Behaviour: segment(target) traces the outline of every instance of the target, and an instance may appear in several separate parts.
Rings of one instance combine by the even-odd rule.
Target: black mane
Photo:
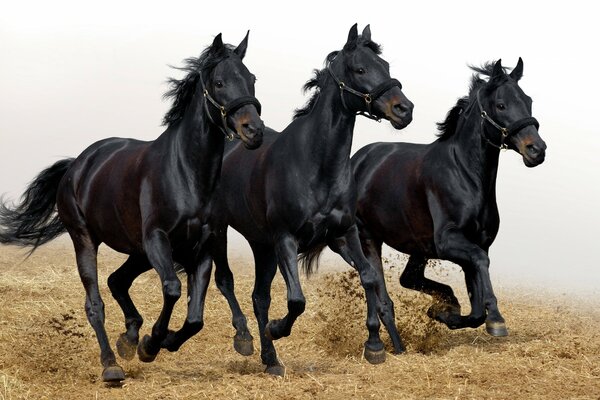
[[[233,54],[234,46],[226,45],[217,51],[213,50],[212,46],[207,47],[198,58],[192,57],[188,58],[183,61],[184,67],[171,67],[188,73],[183,79],[168,78],[167,81],[171,88],[162,96],[166,99],[173,98],[172,106],[163,118],[162,125],[170,126],[183,118],[184,114],[194,95],[196,90],[201,72],[207,75],[219,62]]]
[[[312,109],[319,97],[320,90],[324,85],[328,75],[327,68],[339,53],[341,51],[332,51],[326,58],[324,68],[320,70],[316,69],[314,71],[314,77],[307,81],[303,87],[304,94],[312,89],[315,89],[314,93],[305,105],[305,106],[294,110],[294,114],[293,119],[296,119],[309,113]],[[370,40],[365,40],[359,37],[357,44],[362,45],[369,48],[377,55],[381,54],[381,45],[378,44]],[[351,48],[346,45],[343,50],[351,50]]]
[[[505,82],[509,78],[506,74],[500,77],[490,81],[489,79],[492,75],[495,62],[487,62],[481,66],[475,66],[469,65],[469,68],[475,72],[471,78],[468,96],[462,97],[458,99],[456,105],[448,111],[445,121],[436,123],[438,131],[437,135],[440,140],[444,140],[450,137],[455,133],[458,123],[459,118],[465,109],[469,106],[471,97],[485,85],[487,90],[493,90]],[[488,80],[482,78],[482,76],[488,77]]]

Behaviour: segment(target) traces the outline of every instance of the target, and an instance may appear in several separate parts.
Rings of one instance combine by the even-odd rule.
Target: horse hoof
[[[119,337],[116,343],[117,350],[120,357],[126,360],[132,360],[136,354],[137,343],[132,342],[128,339],[127,335],[123,333]]]
[[[371,350],[366,347],[365,346],[364,352],[364,356],[367,361],[371,364],[380,364],[385,362],[386,356],[385,348],[383,348],[379,350]]]
[[[150,336],[149,335],[145,335],[142,340],[138,345],[137,350],[138,357],[140,361],[149,363],[155,360],[157,356],[158,352],[154,353],[151,352],[147,350],[148,344],[150,340]]]
[[[508,336],[508,331],[504,322],[496,322],[486,321],[486,330],[489,335],[496,337],[503,337]]]
[[[266,373],[271,375],[273,376],[284,377],[285,375],[285,367],[282,365],[278,364],[278,365],[267,366],[265,370]]]
[[[119,365],[114,365],[105,368],[102,374],[102,381],[109,383],[117,383],[122,381],[126,378],[123,370]]]
[[[235,335],[234,338],[234,349],[240,354],[244,356],[249,356],[254,353],[253,342],[252,337],[248,338],[245,338],[241,336]]]

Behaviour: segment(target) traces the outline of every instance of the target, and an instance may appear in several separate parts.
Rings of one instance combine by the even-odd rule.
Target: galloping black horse
[[[234,295],[233,278],[226,256],[226,228],[230,225],[244,235],[249,242],[255,257],[255,285],[253,293],[253,304],[259,327],[261,343],[261,357],[268,373],[282,376],[284,369],[277,357],[272,341],[289,335],[295,320],[305,310],[305,300],[299,281],[297,253],[303,253],[308,272],[315,252],[328,245],[358,270],[367,296],[369,338],[365,345],[365,357],[372,362],[383,362],[385,354],[379,334],[378,311],[391,336],[397,353],[404,350],[394,322],[393,305],[376,270],[369,265],[360,248],[355,218],[356,190],[349,157],[357,112],[376,119],[385,118],[398,130],[411,123],[413,104],[405,97],[397,80],[390,78],[388,63],[378,56],[381,47],[372,40],[369,26],[359,35],[354,24],[342,49],[327,56],[325,69],[315,72],[315,77],[305,85],[306,89],[315,88],[315,93],[304,108],[297,111],[294,120],[280,133],[267,129],[263,146],[255,152],[243,152],[238,145],[228,146],[225,151],[222,176],[215,196],[216,240],[212,249],[216,268],[215,277],[217,285],[228,300],[233,312],[233,325],[237,330],[233,345],[243,354],[252,353],[251,338],[244,316]],[[288,314],[281,319],[269,320],[270,290],[278,264],[287,286]]]
[[[490,78],[486,81],[476,73],[472,80],[469,95],[458,100],[456,106],[450,110],[445,121],[438,125],[440,132],[439,139],[428,145],[401,143],[378,143],[369,145],[359,150],[351,160],[358,188],[357,217],[362,248],[369,261],[382,270],[381,253],[382,243],[411,256],[399,280],[403,286],[430,294],[437,301],[428,314],[451,328],[478,327],[485,321],[487,332],[494,336],[508,335],[504,320],[499,311],[488,272],[489,263],[488,250],[495,238],[499,227],[499,218],[495,190],[500,148],[510,148],[520,153],[526,166],[533,167],[544,161],[546,145],[538,134],[538,123],[531,115],[531,100],[517,84],[523,73],[523,63],[521,59],[510,74],[505,73],[500,61],[473,70]],[[461,316],[459,303],[450,287],[426,278],[423,273],[429,258],[449,260],[460,265],[463,269],[471,303],[471,313],[467,316]]]
[[[104,305],[99,292],[96,261],[98,246],[103,242],[117,251],[131,255],[124,265],[132,269],[156,269],[161,279],[164,299],[163,309],[152,330],[152,336],[146,336],[137,348],[141,361],[153,361],[165,340],[173,350],[201,329],[204,297],[195,294],[204,291],[208,283],[212,262],[202,245],[206,209],[220,173],[224,144],[224,134],[231,138],[237,133],[247,148],[256,148],[262,143],[263,123],[260,118],[260,105],[254,96],[254,77],[242,63],[247,47],[247,35],[238,47],[224,45],[220,33],[200,57],[187,59],[184,69],[188,74],[181,80],[171,80],[172,88],[166,95],[174,98],[173,105],[163,120],[168,129],[153,142],[116,138],[105,139],[92,145],[77,158],[61,160],[39,174],[24,194],[22,202],[15,209],[2,204],[0,208],[0,242],[37,247],[51,240],[66,230],[70,235],[74,245],[79,273],[86,292],[86,314],[100,345],[104,381],[120,381],[125,378],[123,370],[117,363],[104,327]],[[126,333],[121,335],[116,346],[123,357],[133,358],[138,341],[138,331],[143,321],[130,299],[116,295],[121,308],[133,311],[126,315]],[[182,265],[188,274],[188,291],[192,300],[188,305],[188,317],[180,331],[173,334],[167,330],[174,305],[181,294],[181,285],[174,268],[174,261]],[[128,289],[133,281],[115,272],[108,280],[113,294]]]

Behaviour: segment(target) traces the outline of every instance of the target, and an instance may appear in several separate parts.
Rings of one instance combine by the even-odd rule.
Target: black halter
[[[479,94],[481,89],[476,93],[476,98],[482,120],[481,122],[482,128],[481,134],[488,144],[502,150],[506,150],[509,146],[504,142],[508,137],[516,134],[525,127],[532,125],[539,129],[539,122],[533,117],[526,117],[511,123],[508,127],[503,127],[492,119],[482,107]],[[499,146],[491,142],[485,135],[483,128],[484,119],[501,132],[501,141]]]
[[[364,99],[367,107],[367,113],[361,111],[355,112],[358,114],[377,121],[381,121],[381,118],[374,115],[371,110],[371,103],[377,100],[382,95],[390,89],[394,87],[398,87],[402,89],[401,83],[396,79],[391,79],[379,85],[372,90],[371,93],[363,93],[349,87],[335,75],[330,66],[327,67],[330,74],[340,89],[340,95],[343,107],[347,110],[349,110],[345,102],[344,95],[344,91],[348,92]]]
[[[235,132],[230,130],[227,126],[226,119],[227,115],[236,111],[240,108],[245,105],[251,104],[255,106],[260,117],[261,113],[261,105],[257,98],[250,96],[243,96],[232,101],[223,106],[216,101],[209,93],[204,84],[202,77],[202,73],[200,71],[200,81],[202,88],[204,98],[209,101],[212,105],[220,111],[222,125],[221,129],[227,139],[231,141],[235,138],[239,138],[239,135]],[[211,122],[218,126],[216,122],[214,121],[208,108],[208,104],[205,100],[204,104],[205,110]]]

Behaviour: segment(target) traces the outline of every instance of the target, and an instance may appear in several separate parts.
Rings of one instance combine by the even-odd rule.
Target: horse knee
[[[174,302],[178,300],[181,296],[181,282],[177,279],[173,280],[168,280],[163,283],[163,292],[166,300],[170,300]]]

